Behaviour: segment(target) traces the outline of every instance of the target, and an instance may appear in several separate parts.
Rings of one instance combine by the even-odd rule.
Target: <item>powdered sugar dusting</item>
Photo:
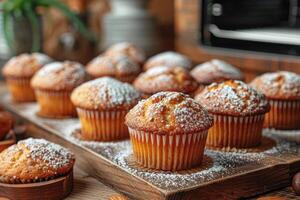
[[[16,151],[18,150],[20,146],[24,145],[29,151],[29,152],[26,156],[36,162],[40,162],[40,160],[41,160],[46,163],[49,167],[56,169],[57,169],[70,164],[73,163],[74,157],[74,155],[69,151],[63,147],[59,145],[50,142],[43,139],[38,139],[28,138],[30,139],[23,140],[19,142],[18,143],[16,147],[12,146],[8,149],[8,153],[10,151]]]
[[[102,55],[95,58],[89,63],[87,67],[87,71],[92,75],[99,75],[102,73],[107,74],[113,76],[137,74],[141,71],[140,66],[131,59],[128,57],[123,55],[109,56],[104,56]]]
[[[207,87],[199,94],[194,98],[198,101],[206,108],[211,112],[232,114],[241,115],[257,114],[268,111],[268,104],[263,94],[255,90],[246,84],[240,81],[235,80],[235,81],[232,80],[221,83],[214,83]]]
[[[270,137],[276,141],[276,146],[264,152],[266,154],[270,155],[283,156],[286,154],[294,155],[296,158],[300,152],[300,145],[299,147],[300,139],[300,131],[298,130],[282,130],[268,129],[264,129],[263,131],[263,135],[269,137]]]
[[[273,98],[271,97],[277,98],[275,97],[285,98],[289,98],[300,99],[300,77],[298,74],[291,72],[285,71],[282,71],[278,72],[266,73],[258,77],[252,81],[251,85],[257,89],[258,90],[262,92],[268,97]]]
[[[192,67],[191,62],[187,57],[181,54],[175,52],[169,51],[168,51],[156,55],[150,58],[149,59],[145,64],[146,68],[150,68],[163,65],[169,67],[173,67],[177,66],[178,67],[182,67],[189,70]]]
[[[49,57],[46,55],[40,53],[36,53],[30,54],[25,53],[17,56],[13,57],[7,62],[3,68],[3,74],[9,76],[26,77],[30,77],[34,75],[40,68],[47,64],[52,62],[53,60]]]
[[[78,106],[86,107],[87,106],[95,108],[93,109],[102,108],[114,108],[118,106],[131,106],[136,104],[140,97],[140,94],[130,85],[108,77],[102,77],[104,78],[99,78],[85,83],[75,89],[71,97],[74,104]]]
[[[144,51],[133,44],[128,42],[121,42],[113,45],[109,48],[106,50],[105,55],[111,56],[120,55],[125,55],[130,57],[136,62],[140,63],[144,62],[145,58],[145,54]]]
[[[188,71],[180,67],[172,67],[172,68],[165,66],[158,66],[153,68],[152,68],[141,74],[138,77],[134,82],[134,86],[140,91],[147,94],[153,94],[157,92],[164,91],[174,91],[186,93],[190,93],[197,89],[197,84],[196,82],[190,75]]]
[[[258,153],[243,153],[221,152],[210,150],[205,150],[205,157],[203,165],[198,168],[190,170],[186,172],[175,172],[177,173],[155,171],[147,170],[134,164],[132,160],[132,148],[129,140],[105,143],[106,142],[94,142],[82,141],[74,137],[74,130],[79,128],[80,124],[78,119],[68,119],[60,120],[39,118],[35,113],[38,109],[37,105],[33,103],[23,104],[12,104],[7,95],[0,100],[10,105],[11,109],[17,110],[21,115],[52,132],[70,142],[79,146],[82,146],[104,157],[120,167],[121,169],[133,174],[163,189],[170,190],[176,189],[183,190],[203,184],[206,184],[208,180],[217,181],[221,178],[229,178],[244,172],[244,170],[256,170],[261,167],[264,167],[272,162],[267,155],[280,155],[277,150],[288,152],[298,157],[298,153],[294,153],[300,151],[293,148],[300,148],[296,143],[291,143],[278,139],[277,148]]]
[[[225,177],[233,173],[239,167],[249,164],[259,163],[264,157],[263,155],[255,154],[224,153],[215,151],[206,150],[205,155],[206,155],[202,167],[184,172],[165,172],[149,170],[134,165],[129,161],[131,156],[131,151],[123,151],[116,155],[113,160],[115,162],[129,172],[140,177],[161,188],[168,190],[186,188],[209,181],[215,180],[219,178]],[[244,171],[239,170],[239,174]]]
[[[238,69],[227,63],[221,60],[215,59],[212,60],[204,63],[197,66],[191,71],[191,75],[200,83],[207,84],[209,84],[213,82],[221,82],[225,80],[231,80],[229,79],[238,80],[244,79],[243,78],[242,72]]]
[[[52,90],[72,90],[86,80],[86,75],[84,67],[80,64],[76,62],[69,61],[66,61],[62,62],[54,62],[46,65],[35,74],[33,78],[31,83],[34,88],[42,88]]]
[[[146,100],[140,101],[137,106],[130,110],[126,117],[126,124],[130,127],[139,130],[146,126],[148,131],[154,131],[160,133],[166,133],[170,134],[186,132],[196,132],[205,130],[212,126],[212,118],[204,108],[194,100],[188,96],[182,93],[174,92],[160,92],[153,95]]]

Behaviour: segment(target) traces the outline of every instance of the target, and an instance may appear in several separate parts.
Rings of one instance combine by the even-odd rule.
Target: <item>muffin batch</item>
[[[92,60],[85,66],[71,61],[55,62],[44,54],[25,54],[12,58],[3,69],[12,100],[19,103],[37,100],[39,107],[38,116],[49,118],[70,118],[78,116],[81,126],[79,140],[102,142],[111,142],[130,139],[134,158],[139,165],[145,168],[166,171],[176,171],[192,169],[201,165],[204,155],[205,148],[212,148],[217,150],[254,148],[261,144],[263,128],[288,129],[300,129],[300,76],[291,72],[277,72],[263,74],[252,81],[249,85],[243,82],[244,76],[239,69],[223,61],[214,59],[192,69],[192,62],[185,56],[175,52],[164,52],[147,59],[143,51],[133,44],[125,42],[114,45],[105,52]],[[34,139],[30,138],[19,142],[0,153],[0,182],[11,184],[29,183],[45,181],[66,175],[71,172],[75,161],[74,155],[65,148],[42,139]],[[0,140],[11,128],[13,122],[7,114],[0,114],[0,136]]]

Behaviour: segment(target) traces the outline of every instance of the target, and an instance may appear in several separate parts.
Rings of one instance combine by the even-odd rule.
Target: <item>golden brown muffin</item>
[[[8,112],[0,111],[0,140],[4,139],[4,138],[9,131],[13,128],[13,124],[14,122],[12,115],[9,113]]]
[[[144,51],[135,45],[131,43],[127,42],[122,42],[112,45],[111,47],[106,50],[105,55],[112,56],[120,55],[124,55],[129,57],[135,62],[140,65],[142,65],[144,62],[146,58]]]
[[[45,55],[40,53],[35,53],[31,54],[22,54],[18,56],[12,58],[7,62],[3,68],[2,72],[5,78],[10,92],[12,97],[12,100],[16,102],[29,102],[35,100],[34,92],[30,85],[30,81],[33,75],[41,68],[48,63],[52,62],[52,59]]]
[[[253,87],[264,94],[268,100],[271,106],[270,112],[266,115],[265,122],[264,126],[268,128],[285,129],[299,129],[300,127],[300,76],[292,72],[282,71],[280,72],[266,73],[254,79],[251,83]]]
[[[134,155],[138,163],[145,167],[154,169],[175,171],[188,169],[201,164],[208,130],[212,125],[213,120],[206,110],[194,100],[183,93],[173,92],[160,92],[145,100],[140,101],[126,116],[126,124],[129,128],[130,136],[133,147]]]
[[[214,126],[209,131],[207,145],[212,147],[225,148],[244,148],[253,147],[259,145],[262,137],[262,129],[265,113],[269,112],[269,105],[263,94],[255,90],[243,82],[235,80],[231,80],[221,83],[214,83],[208,86],[199,94],[194,98],[214,116]]]
[[[165,66],[157,66],[159,67],[152,68],[141,74],[136,79],[133,84],[136,89],[146,96],[150,96],[158,92],[165,91],[171,91],[180,92],[188,94],[192,94],[197,88],[197,84],[195,80],[191,77],[188,71],[180,67],[174,67],[170,68]]]
[[[43,139],[38,139],[28,138],[30,139],[23,140],[12,146],[0,153],[0,182],[12,184],[25,183],[39,182],[44,181],[62,176],[67,174],[71,172],[75,161],[74,155],[66,149],[56,144],[47,141]]]
[[[124,118],[128,111],[137,103],[140,98],[140,93],[137,91],[130,85],[108,77],[103,77],[87,82],[76,88],[72,94],[71,99],[76,107],[82,127],[81,132],[81,136],[83,140],[106,141],[113,141],[128,138],[128,130],[124,123]]]
[[[63,62],[55,62],[47,65],[37,72],[32,79],[31,84],[35,91],[40,109],[39,113],[41,116],[53,118],[68,117],[76,116],[76,110],[71,101],[70,96],[74,88],[85,82],[87,78],[84,67],[80,64],[76,62],[67,61]]]
[[[92,60],[87,66],[86,69],[88,74],[95,78],[97,78],[107,76],[112,77],[124,82],[128,82],[131,83],[141,71],[141,69],[139,65],[131,59],[129,57],[121,55],[113,56],[106,56],[100,55]]]
[[[159,66],[176,67],[181,67],[187,70],[189,70],[192,68],[192,64],[190,60],[185,56],[181,54],[175,52],[169,51],[155,55],[148,59],[144,65],[144,70],[147,70],[153,67]]]
[[[196,94],[200,93],[202,89],[203,89],[208,85],[215,82],[219,83],[228,80],[241,80],[245,79],[241,71],[228,63],[225,62],[221,60],[215,59],[209,61],[202,64],[196,66],[191,72],[192,77],[199,83],[199,88],[196,93]]]

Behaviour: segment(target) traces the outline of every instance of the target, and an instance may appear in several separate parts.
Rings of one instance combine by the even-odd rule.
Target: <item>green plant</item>
[[[95,38],[93,34],[87,30],[85,26],[77,16],[77,15],[70,10],[66,5],[58,0],[7,0],[2,3],[2,8],[3,14],[3,29],[5,38],[9,46],[12,47],[13,41],[11,29],[12,25],[12,18],[16,19],[22,17],[26,17],[29,21],[31,25],[32,29],[33,39],[32,48],[32,52],[40,50],[40,38],[41,36],[39,30],[39,17],[37,12],[37,8],[41,7],[45,8],[49,8],[51,7],[60,10],[70,21],[77,30],[82,34],[89,40],[94,40]]]

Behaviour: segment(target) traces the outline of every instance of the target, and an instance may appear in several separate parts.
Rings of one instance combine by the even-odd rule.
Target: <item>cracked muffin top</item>
[[[146,58],[144,51],[135,45],[131,43],[127,42],[122,42],[113,45],[109,48],[106,50],[104,54],[109,56],[124,55],[129,57],[135,62],[140,65],[143,64]]]
[[[68,90],[66,91],[72,90],[87,80],[87,76],[84,68],[80,63],[69,61],[65,61],[63,62],[54,62],[49,64],[45,66],[37,72],[34,76],[31,81],[31,84],[33,88],[48,90],[52,90],[50,91],[57,90],[55,91],[64,90]]]
[[[71,100],[76,107],[85,108],[85,109],[112,110],[129,109],[136,105],[140,98],[140,94],[134,87],[129,84],[121,82],[115,79],[108,77],[102,77],[104,78],[99,78],[85,83],[80,86],[74,90],[71,96]]]
[[[243,80],[243,75],[241,71],[228,63],[225,62],[217,59],[213,59],[213,60],[206,62],[195,67],[191,72],[191,74],[196,81],[200,84],[208,85],[214,82],[222,82],[228,80]]]
[[[35,73],[45,65],[52,62],[53,61],[51,58],[44,54],[39,53],[35,53],[29,54],[25,53],[14,57],[9,60],[4,66],[2,70],[3,75],[6,77],[16,77],[16,78],[20,77],[24,78],[28,78],[32,77]]]
[[[278,72],[266,73],[262,75],[255,78],[250,84],[252,86],[259,91],[263,93],[266,97],[271,99],[294,100],[300,100],[300,76],[297,74],[292,72],[284,71],[280,71]]]
[[[175,134],[192,133],[205,131],[211,127],[213,123],[212,117],[208,114],[207,110],[203,108],[200,104],[193,99],[186,95],[182,93],[174,92],[160,92],[153,95],[147,99],[141,101],[133,108],[129,112],[126,116],[126,120],[125,122],[128,127],[136,130],[150,132],[158,134]]]
[[[147,94],[152,94],[163,91],[173,91],[185,93],[189,94],[193,92],[197,89],[197,85],[196,81],[192,78],[188,71],[180,67],[174,67],[170,68],[165,66],[157,66],[159,67],[152,68],[141,74],[137,78],[133,83],[134,87],[142,93]]]
[[[68,174],[72,169],[75,162],[75,157],[70,151],[63,147],[59,145],[50,142],[43,139],[38,139],[28,138],[30,139],[23,140],[12,146],[11,146],[0,153],[0,182],[7,183],[17,184],[18,183],[25,183],[38,182],[47,180],[62,176]]]
[[[251,87],[245,83],[241,81],[234,80],[230,80],[222,83],[214,83],[208,86],[195,97],[196,100],[207,109],[210,113],[219,114],[238,116],[250,115],[263,114],[269,111],[269,105],[264,95]]]
[[[144,70],[147,70],[154,67],[158,66],[177,67],[181,67],[185,69],[189,70],[192,68],[192,64],[190,60],[185,56],[181,54],[172,51],[168,51],[155,55],[148,59],[144,65]]]
[[[139,65],[130,58],[126,56],[122,55],[110,56],[101,55],[91,60],[93,61],[89,62],[86,68],[88,74],[95,78],[107,76],[113,77],[119,80],[127,82],[132,82],[137,75],[141,72],[141,69]]]

